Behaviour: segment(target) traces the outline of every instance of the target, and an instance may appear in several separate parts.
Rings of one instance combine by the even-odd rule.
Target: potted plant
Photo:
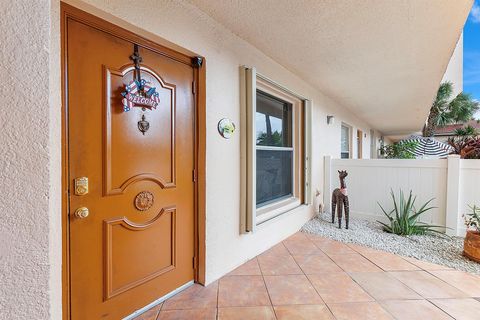
[[[472,260],[480,263],[480,207],[475,206],[471,207],[471,212],[465,216],[465,223],[467,227],[467,231],[466,236],[464,242],[464,250],[463,255]]]

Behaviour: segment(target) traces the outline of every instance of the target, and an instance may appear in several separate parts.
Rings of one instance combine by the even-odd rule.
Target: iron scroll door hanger
[[[137,81],[139,85],[139,88],[140,92],[143,92],[143,85],[141,79],[141,71],[140,64],[143,60],[141,56],[139,55],[138,46],[137,44],[134,44],[134,53],[129,57],[134,63],[135,72],[134,77]]]
[[[130,57],[130,59],[134,62],[135,72],[135,76],[137,81],[139,85],[139,92],[143,94],[144,88],[144,86],[141,80],[141,71],[140,64],[143,60],[139,53],[137,44],[134,44],[134,52]],[[141,120],[137,122],[137,126],[142,135],[145,135],[145,132],[147,132],[150,126],[149,122],[146,119],[145,114],[142,114]],[[146,112],[145,111],[145,107],[142,107],[142,111]]]

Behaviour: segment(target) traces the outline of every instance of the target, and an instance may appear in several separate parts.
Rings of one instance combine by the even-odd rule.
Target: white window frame
[[[364,157],[364,142],[365,134],[362,129],[357,128],[355,138],[356,136],[356,155],[357,159],[363,159]]]
[[[340,131],[341,135],[340,136],[340,158],[343,159],[352,159],[353,157],[352,146],[353,134],[353,127],[349,125],[346,123],[342,122],[341,124]],[[342,155],[344,152],[342,149],[342,132],[343,127],[347,128],[348,130],[348,158],[343,158]]]
[[[240,228],[242,233],[254,232],[257,226],[278,216],[294,209],[302,205],[309,205],[311,201],[311,107],[311,101],[294,93],[283,86],[256,72],[256,68],[244,67],[240,67],[241,82],[241,114],[242,120],[240,125],[241,133],[241,164],[242,168],[241,191],[241,219]],[[303,132],[304,136],[303,143],[304,156],[303,163],[303,198],[288,197],[257,208],[256,203],[256,153],[257,149],[256,140],[256,130],[255,126],[256,106],[257,80],[274,88],[284,93],[302,101],[304,111],[303,116],[304,125]],[[299,119],[294,119],[294,112],[291,117],[294,122]],[[291,133],[295,135],[295,130]],[[295,139],[294,135],[291,139]],[[259,147],[262,149],[267,147]]]

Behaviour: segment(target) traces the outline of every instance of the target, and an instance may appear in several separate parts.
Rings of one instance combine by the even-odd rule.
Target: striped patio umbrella
[[[448,156],[453,150],[451,146],[445,143],[439,141],[431,137],[425,137],[413,135],[408,138],[401,141],[404,142],[416,142],[417,144],[414,150],[414,155],[418,158],[444,158]]]

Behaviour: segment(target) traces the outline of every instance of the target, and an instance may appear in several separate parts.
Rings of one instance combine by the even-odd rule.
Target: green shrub
[[[423,235],[431,233],[441,233],[433,228],[443,228],[445,227],[426,224],[422,222],[418,221],[421,215],[435,207],[426,207],[435,199],[431,199],[424,204],[417,210],[415,206],[416,198],[412,194],[412,190],[406,199],[403,192],[404,191],[400,190],[399,200],[397,200],[392,189],[391,194],[394,208],[389,213],[378,203],[381,209],[390,222],[390,224],[386,224],[382,222],[376,221],[382,225],[385,232],[392,233],[399,235]]]
[[[388,159],[416,159],[414,152],[415,148],[418,146],[418,142],[414,141],[400,141],[393,144],[384,146],[381,147],[380,151],[383,156]]]
[[[468,137],[475,137],[479,135],[479,131],[474,127],[470,125],[467,125],[467,126],[460,128],[455,129],[454,134],[455,136]]]

